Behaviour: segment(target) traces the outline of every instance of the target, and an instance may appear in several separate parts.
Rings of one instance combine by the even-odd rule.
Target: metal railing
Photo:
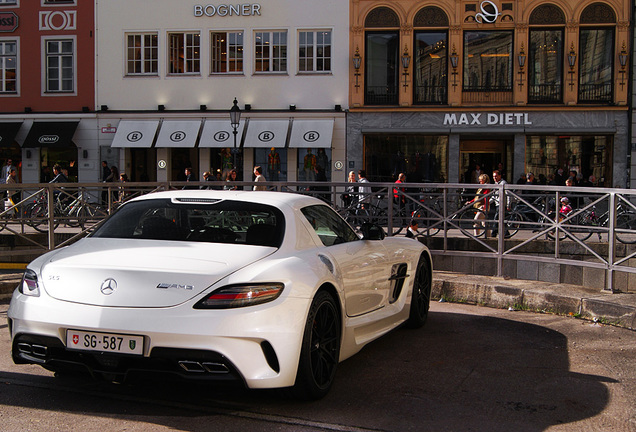
[[[262,182],[270,190],[312,195],[330,204],[355,227],[368,221],[382,225],[390,235],[402,235],[411,222],[418,222],[418,232],[433,254],[462,257],[489,258],[496,260],[496,276],[504,276],[504,262],[511,260],[579,266],[605,270],[606,290],[615,291],[614,276],[617,272],[636,274],[631,262],[636,256],[636,190],[622,189],[545,186],[487,185],[490,191],[477,199],[488,202],[481,211],[468,202],[474,198],[478,185],[430,183],[406,184],[370,183],[373,193],[363,196],[358,193],[358,183],[302,182]],[[91,232],[123,202],[137,196],[158,191],[191,188],[222,189],[228,184],[224,182],[188,183],[184,182],[130,183],[47,184],[5,185],[8,195],[21,196],[14,204],[6,200],[4,210],[0,212],[0,235],[9,234],[22,239],[22,250],[0,251],[0,256],[40,253],[67,245]],[[568,198],[573,210],[566,214],[559,211],[562,197]],[[251,190],[254,182],[233,182],[236,188]],[[462,238],[462,247],[453,247],[457,238]]]

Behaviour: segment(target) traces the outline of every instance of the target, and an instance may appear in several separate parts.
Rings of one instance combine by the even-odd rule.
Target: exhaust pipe
[[[221,363],[207,362],[202,362],[182,360],[177,362],[186,372],[195,373],[213,373],[211,374],[229,373],[227,366]]]

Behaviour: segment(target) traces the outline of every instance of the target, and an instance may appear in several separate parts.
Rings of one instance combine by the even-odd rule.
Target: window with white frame
[[[287,72],[287,31],[265,31],[263,32],[255,32],[255,72]]]
[[[43,4],[46,5],[65,4],[63,5],[74,4],[76,3],[76,0],[44,0]]]
[[[317,31],[299,31],[299,55],[299,72],[331,72],[331,50],[332,42],[330,30],[321,30]]]
[[[197,32],[183,32],[181,33],[168,33],[168,40],[169,60],[168,69],[168,73],[173,75],[186,74],[200,74],[200,34]]]
[[[210,36],[211,46],[211,73],[238,73],[243,72],[243,32],[238,31],[232,32],[212,32]]]
[[[0,94],[13,93],[17,93],[17,42],[14,40],[0,40]]]
[[[126,57],[126,75],[158,75],[158,33],[150,33],[148,34],[128,34],[126,38],[127,42]]]
[[[47,40],[45,43],[46,49],[45,53],[46,59],[46,92],[74,92],[75,69],[74,52],[74,41],[70,39],[62,40]]]
[[[0,0],[0,6],[11,5],[17,5],[17,0]]]

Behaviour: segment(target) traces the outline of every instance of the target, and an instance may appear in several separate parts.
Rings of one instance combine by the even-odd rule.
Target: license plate
[[[124,354],[139,355],[143,355],[143,336],[139,336],[81,331],[75,330],[67,330],[67,349],[94,351],[119,353]]]

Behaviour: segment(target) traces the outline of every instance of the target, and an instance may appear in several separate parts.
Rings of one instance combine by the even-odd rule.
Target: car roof
[[[276,207],[287,206],[294,208],[303,207],[307,205],[325,204],[325,202],[313,197],[290,192],[260,191],[235,191],[213,190],[186,190],[184,189],[149,193],[129,201],[136,201],[154,199],[190,198],[197,199],[214,199],[233,200],[258,203],[263,204],[268,204]]]

